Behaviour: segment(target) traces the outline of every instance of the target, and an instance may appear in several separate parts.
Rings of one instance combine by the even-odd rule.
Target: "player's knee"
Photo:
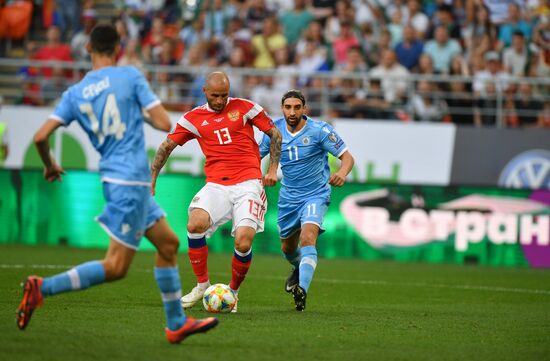
[[[249,251],[252,246],[252,237],[246,237],[242,236],[244,237],[239,237],[235,239],[235,249],[241,253],[245,253]]]
[[[175,235],[173,235],[163,240],[162,244],[158,247],[158,252],[161,257],[165,259],[171,259],[177,252],[179,248],[180,243],[179,238]]]
[[[187,231],[190,233],[197,233],[195,234],[205,233],[208,229],[209,225],[208,223],[201,220],[195,220],[190,218],[187,225]]]
[[[301,247],[310,246],[315,246],[316,242],[317,235],[313,232],[309,231],[302,231],[301,235],[300,236],[300,245]]]
[[[288,243],[289,242],[282,242],[281,245],[281,251],[286,254],[290,254],[296,251],[296,245]]]
[[[111,260],[108,260],[104,262],[105,274],[107,280],[110,281],[120,280],[126,276],[128,269],[128,267],[124,264],[120,262],[116,262]]]

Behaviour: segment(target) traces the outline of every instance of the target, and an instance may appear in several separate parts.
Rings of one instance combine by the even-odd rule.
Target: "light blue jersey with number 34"
[[[107,67],[88,72],[82,80],[65,91],[59,104],[50,118],[56,119],[66,126],[75,119],[88,135],[94,147],[101,155],[99,166],[102,181],[114,183],[133,185],[146,185],[150,183],[150,175],[144,140],[143,117],[142,108],[149,109],[159,104],[159,100],[152,92],[146,80],[138,70],[130,65],[125,67]]]

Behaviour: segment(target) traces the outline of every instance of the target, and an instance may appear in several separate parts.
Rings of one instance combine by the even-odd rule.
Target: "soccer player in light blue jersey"
[[[275,121],[282,135],[281,157],[280,161],[282,173],[281,187],[278,205],[278,224],[282,245],[281,249],[288,262],[294,267],[285,285],[285,290],[293,294],[296,310],[303,311],[306,305],[306,298],[317,263],[316,241],[319,234],[324,231],[322,227],[323,219],[330,202],[331,186],[341,187],[345,182],[346,177],[353,168],[354,160],[346,145],[330,125],[322,121],[315,120],[305,115],[306,103],[304,96],[299,90],[290,90],[282,96],[282,109],[284,117]],[[338,170],[331,175],[328,162],[328,152],[341,160],[341,164]],[[264,136],[260,148],[261,157],[268,155],[270,139]]]
[[[49,182],[60,180],[65,171],[51,156],[48,138],[59,126],[67,126],[75,119],[87,134],[94,147],[101,155],[99,167],[106,204],[102,214],[95,218],[111,239],[105,259],[81,264],[66,272],[49,277],[29,276],[24,286],[23,299],[17,311],[17,324],[22,331],[28,324],[34,310],[43,303],[43,299],[63,292],[74,291],[123,278],[126,274],[143,235],[157,248],[154,273],[161,295],[167,320],[166,336],[169,342],[178,343],[188,336],[211,329],[219,323],[216,318],[197,320],[186,316],[180,305],[181,289],[176,253],[179,245],[179,240],[166,221],[164,213],[151,196],[151,180],[144,141],[144,118],[142,109],[148,111],[151,125],[159,130],[170,131],[171,124],[167,113],[141,73],[133,67],[115,67],[117,53],[119,49],[119,36],[112,25],[98,25],[93,29],[87,48],[91,55],[93,69],[82,80],[65,91],[59,104],[53,113],[35,135],[34,140],[44,165],[44,177]]]

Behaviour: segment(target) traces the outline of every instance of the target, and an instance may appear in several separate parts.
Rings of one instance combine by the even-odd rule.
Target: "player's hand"
[[[268,173],[263,176],[263,183],[264,187],[271,187],[275,185],[277,181],[277,175],[276,173],[272,174],[270,173]]]
[[[336,172],[330,176],[329,183],[331,185],[336,187],[340,187],[344,185],[346,178],[346,177]]]
[[[65,172],[63,168],[56,164],[54,164],[50,167],[45,167],[44,170],[43,174],[45,179],[49,182],[53,182],[56,180],[62,181],[62,177],[61,176],[65,174]]]

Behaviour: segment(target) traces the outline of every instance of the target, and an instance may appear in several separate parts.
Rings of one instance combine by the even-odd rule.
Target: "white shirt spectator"
[[[378,65],[371,70],[369,74],[371,77],[381,79],[381,84],[385,100],[389,102],[392,102],[396,100],[400,93],[406,92],[407,84],[407,79],[409,75],[409,71],[404,67],[398,63],[395,63],[391,68],[387,68],[382,65]]]
[[[514,76],[524,76],[526,68],[528,61],[528,52],[525,46],[521,53],[519,53],[512,47],[508,47],[510,48],[505,49],[503,53],[503,63],[506,69]]]
[[[484,4],[488,7],[490,14],[490,21],[496,24],[500,24],[506,21],[508,17],[508,8],[510,4],[514,3],[518,4],[521,9],[523,9],[524,5],[522,0],[483,0]]]

